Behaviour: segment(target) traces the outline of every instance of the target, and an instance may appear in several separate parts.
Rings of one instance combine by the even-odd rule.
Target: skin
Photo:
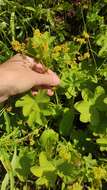
[[[58,77],[53,71],[48,69],[46,72],[46,69],[39,63],[35,62],[35,60],[34,59],[24,55],[24,56],[20,54],[17,54],[4,63],[0,65],[0,102],[4,102],[6,100],[11,96],[25,92],[31,89],[32,90],[32,94],[36,94],[38,89],[41,88],[47,89],[47,92],[49,96],[53,95],[52,87],[56,86],[60,84],[60,81]]]

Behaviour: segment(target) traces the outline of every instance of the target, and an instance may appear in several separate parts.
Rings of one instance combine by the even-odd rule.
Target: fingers
[[[54,91],[51,89],[49,89],[45,90],[47,91],[47,95],[49,96],[53,96],[54,95]],[[38,89],[37,91],[31,90],[32,95],[35,96],[38,94]]]
[[[46,75],[45,78],[45,83],[50,86],[58,86],[60,84],[60,80],[58,76],[57,77],[56,73],[52,72],[54,71],[48,70]]]
[[[7,62],[11,64],[12,63],[22,65],[25,67],[33,69],[36,65],[37,63],[34,59],[28,56],[18,53],[17,54],[10,58]]]
[[[53,96],[54,95],[54,91],[51,89],[49,89],[48,88],[47,93],[49,96]]]
[[[35,91],[31,90],[31,93],[33,96],[37,95],[38,91]]]
[[[36,65],[38,63],[34,60],[35,59],[25,55],[21,55],[21,56],[23,60],[24,65],[27,67],[31,68],[33,71],[33,69]]]
[[[11,60],[10,63],[14,63],[14,65],[21,65],[28,68],[31,68],[31,72],[30,70],[25,70],[25,74],[27,72],[29,72],[28,80],[32,79],[31,82],[32,83],[31,86],[36,86],[38,90],[40,87],[46,89],[44,88],[49,89],[48,92],[49,95],[53,94],[52,90],[49,88],[56,86],[60,84],[60,80],[58,76],[51,70],[50,69],[46,70],[45,66],[41,65],[43,64],[38,63],[32,58],[28,56],[20,54],[19,52],[18,54],[17,54],[10,59]]]
[[[34,78],[35,82],[35,86],[40,87],[40,86],[45,87],[51,87],[56,86],[60,84],[60,79],[59,78],[54,72],[50,71],[48,72],[43,74],[39,73],[34,73],[36,72],[33,73],[35,80]]]
[[[39,73],[45,73],[46,71],[46,70],[45,66],[40,63],[34,60],[36,59],[33,58],[25,55],[21,55],[20,53],[20,55],[23,59],[23,63],[27,64],[26,65],[26,66]]]
[[[35,80],[36,86],[37,86],[41,87],[40,86],[45,89],[46,86],[46,88],[49,87],[47,88],[51,87],[56,86],[60,84],[60,80],[56,74],[51,70],[49,69],[46,71],[45,65],[44,67],[42,64],[38,63],[36,63],[34,59],[30,57],[26,56],[27,64],[29,64],[29,68],[30,66],[35,73]],[[52,94],[51,90],[49,90],[48,93],[51,94]]]
[[[40,63],[37,63],[33,68],[34,71],[41,73],[45,73],[46,71],[46,70],[45,66]]]
[[[54,94],[54,91],[51,87],[47,86],[40,86],[38,87],[33,87],[31,90],[31,92],[33,96],[37,95],[38,91],[38,89],[45,89],[46,90],[48,95],[51,96],[55,95]]]

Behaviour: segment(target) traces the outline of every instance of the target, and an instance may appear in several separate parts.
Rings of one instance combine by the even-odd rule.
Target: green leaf
[[[90,109],[91,119],[90,117],[91,121],[91,124],[94,126],[98,126],[100,122],[100,114],[97,110],[96,108],[92,107]]]
[[[28,125],[31,126],[36,122],[37,123],[40,125],[44,124],[43,123],[42,118],[41,120],[41,115],[39,111],[39,109],[36,109],[36,111],[32,111],[29,116],[28,121]],[[38,106],[36,107],[38,108]]]
[[[107,136],[106,138],[102,137],[104,138],[100,138],[95,141],[99,144],[102,144],[107,145]]]
[[[34,103],[34,99],[30,96],[29,95],[25,95],[25,96],[21,98],[21,99],[16,102],[16,107],[23,107],[23,112],[24,116],[28,116],[30,113],[32,109]]]
[[[89,122],[94,126],[98,126],[100,122],[100,115],[99,111],[106,111],[107,106],[106,105],[105,103],[104,105],[104,98],[106,97],[105,92],[103,87],[99,86],[98,85],[95,89],[94,93],[90,93],[92,92],[87,89],[86,91],[86,89],[82,91],[82,97],[85,99],[78,102],[76,102],[74,106],[76,110],[80,112],[80,121],[84,122],[85,123]]]
[[[86,88],[82,90],[82,98],[87,101],[92,98],[93,98],[93,94],[92,91]]]
[[[35,156],[35,152],[33,151],[29,151],[29,150],[25,148],[24,150],[20,150],[20,151],[17,162],[16,168],[15,170],[16,174],[20,180],[20,181],[24,181],[23,182],[27,180],[28,176],[30,173],[30,168],[33,164],[33,163]]]
[[[45,116],[47,116],[51,115],[52,112],[50,111],[49,104],[49,100],[50,100],[48,96],[47,96],[45,91],[39,91],[37,95],[34,97],[30,95],[26,95],[21,98],[21,99],[16,102],[16,107],[22,107],[23,113],[24,116],[28,118],[27,121],[29,126],[33,126],[36,123],[40,125],[42,125],[46,124],[47,120],[46,122]]]
[[[107,151],[107,135],[103,135],[105,136],[102,136],[96,140],[96,143],[100,146],[100,150],[103,151]]]
[[[73,110],[69,109],[70,108],[65,108],[64,111],[62,119],[59,126],[60,127],[59,131],[61,132],[59,133],[65,136],[70,136],[71,135],[72,125],[73,127],[74,114]]]
[[[46,185],[44,186],[49,187],[49,183],[46,177],[44,176],[45,177],[40,177],[40,178],[36,180],[36,184],[39,186],[41,186]]]
[[[33,174],[34,175],[38,177],[41,177],[43,174],[43,168],[42,168],[38,166],[34,166],[30,168],[30,169]]]
[[[24,9],[26,9],[33,12],[37,12],[36,11],[33,7],[29,6],[24,6]]]
[[[46,130],[42,133],[42,134],[40,138],[40,142],[42,147],[45,148],[49,146],[51,148],[54,146],[56,146],[54,145],[58,142],[59,136],[53,129],[48,129]]]
[[[105,94],[105,90],[104,89],[102,86],[97,86],[95,90],[95,94],[94,95],[95,99],[96,99],[100,96],[104,94]]]
[[[47,157],[45,152],[41,152],[39,156],[39,162],[41,167],[44,168],[45,171],[54,171],[55,169],[55,168],[51,162],[47,160]]]
[[[98,98],[97,98],[95,102],[96,106],[96,108],[100,111],[107,111],[107,105],[106,101],[107,95],[105,94],[100,95]]]
[[[91,118],[90,110],[91,102],[87,101],[81,101],[76,103],[75,102],[74,108],[75,106],[75,109],[81,113],[80,115],[80,119],[81,121],[86,123],[89,122],[90,122],[90,116]]]
[[[106,57],[107,55],[107,26],[106,28],[106,32],[105,30],[102,34],[101,32],[97,41],[97,43],[100,47],[101,45],[101,48],[99,52],[99,56],[104,57]]]
[[[38,185],[46,185],[48,187],[52,186],[52,188],[55,184],[56,178],[57,177],[56,173],[56,169],[52,162],[47,159],[47,157],[46,152],[41,152],[39,156],[39,162],[40,166],[35,166],[31,167],[31,172],[36,176],[40,178],[36,181],[37,186]]]
[[[0,0],[0,6],[3,5],[5,5],[6,1],[5,3],[5,0]]]
[[[7,185],[8,187],[9,181],[9,177],[8,173],[7,173],[4,178],[1,185],[1,190],[6,190]]]
[[[11,126],[10,122],[10,119],[8,114],[5,110],[3,113],[5,121],[6,129],[6,130],[9,135],[10,129],[10,124]]]
[[[56,162],[57,166],[56,165],[57,171],[58,176],[62,178],[66,185],[66,183],[74,182],[73,181],[77,178],[77,176],[81,175],[81,168],[79,167],[74,166],[73,164],[69,163],[66,161],[64,161],[60,159],[61,160],[57,160]]]
[[[15,148],[11,163],[10,162],[8,159],[8,156],[6,156],[6,152],[4,152],[4,156],[5,156],[3,159],[3,155],[2,153],[1,160],[2,162],[5,167],[6,169],[7,167],[7,172],[2,182],[1,186],[1,190],[6,190],[6,189],[9,184],[9,179],[10,181],[10,189],[14,189],[14,181],[15,171],[14,173],[17,161],[17,153],[16,148]]]

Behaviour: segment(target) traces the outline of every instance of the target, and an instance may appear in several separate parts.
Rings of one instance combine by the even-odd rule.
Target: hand
[[[55,86],[59,85],[60,81],[57,75],[52,71],[48,69],[47,72],[44,68],[40,63],[34,62],[36,61],[32,58],[24,55],[24,56],[20,54],[17,54],[4,63],[0,65],[0,102],[2,102],[6,100],[10,96],[22,93],[27,91],[33,88],[34,90],[37,89],[41,88],[48,89],[48,94],[52,96],[52,92],[51,88]]]

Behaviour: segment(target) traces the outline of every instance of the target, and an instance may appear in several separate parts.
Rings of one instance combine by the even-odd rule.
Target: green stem
[[[89,38],[88,40],[88,44],[89,48],[88,48],[91,52],[92,57],[95,65],[95,68],[97,68],[96,60],[95,59],[91,45],[90,40]],[[83,10],[81,5],[81,12],[84,26],[85,31],[87,32],[87,27],[85,22]]]
[[[10,180],[10,190],[15,190],[14,185],[14,180],[13,171],[11,171],[9,172]]]

